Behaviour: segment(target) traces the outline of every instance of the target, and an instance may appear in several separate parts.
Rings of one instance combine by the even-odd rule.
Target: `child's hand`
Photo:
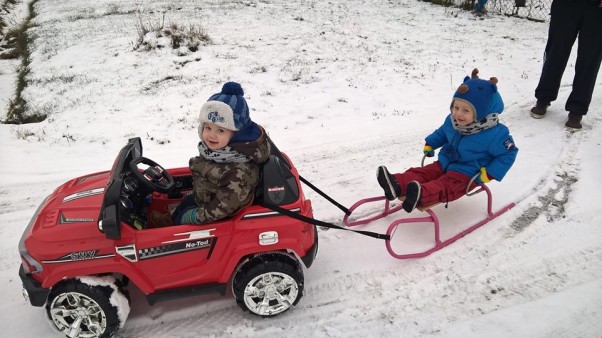
[[[434,157],[434,151],[432,147],[430,145],[426,144],[425,145],[423,149],[423,153],[428,157]]]
[[[198,222],[197,219],[197,210],[195,209],[190,209],[183,214],[181,218],[181,224],[194,224]]]

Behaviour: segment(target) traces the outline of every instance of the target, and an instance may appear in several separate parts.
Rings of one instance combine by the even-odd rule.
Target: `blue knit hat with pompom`
[[[244,92],[240,84],[235,82],[228,82],[223,85],[221,92],[213,95],[202,105],[199,117],[199,121],[201,125],[205,122],[211,122],[229,130],[238,131],[247,127],[252,123],[250,118],[249,111],[246,100],[243,96]]]
[[[472,72],[471,77],[465,77],[463,82],[454,94],[452,102],[452,108],[453,106],[453,100],[459,99],[468,103],[472,106],[476,114],[475,121],[479,121],[489,114],[494,113],[501,113],[504,108],[503,101],[502,101],[497,89],[497,78],[493,77],[488,80],[483,80],[478,78],[478,69],[475,68]]]

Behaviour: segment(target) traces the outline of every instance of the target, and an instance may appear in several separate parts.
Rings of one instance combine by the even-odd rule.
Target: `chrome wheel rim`
[[[62,293],[54,299],[50,307],[50,312],[51,320],[59,331],[70,337],[80,337],[85,338],[98,337],[102,335],[106,328],[106,315],[98,303],[91,298],[83,294],[74,292]]]
[[[259,275],[251,280],[244,289],[244,301],[248,309],[254,313],[261,316],[269,316],[278,314],[286,310],[292,306],[297,298],[299,290],[297,282],[287,274],[275,272],[270,272]]]

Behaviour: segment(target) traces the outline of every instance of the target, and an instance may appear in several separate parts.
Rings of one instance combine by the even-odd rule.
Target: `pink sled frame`
[[[400,224],[409,223],[433,223],[435,239],[433,247],[425,251],[417,253],[399,254],[394,251],[389,240],[385,240],[386,247],[389,253],[394,257],[398,259],[408,259],[424,257],[449,245],[509,210],[515,206],[515,203],[511,203],[496,212],[492,212],[492,195],[490,190],[484,185],[480,185],[478,189],[469,195],[473,195],[485,191],[487,195],[487,217],[445,241],[441,241],[440,236],[440,222],[434,211],[430,209],[424,210],[429,216],[403,218],[393,221],[389,226],[386,233],[391,238]],[[373,197],[360,200],[349,208],[350,213],[344,216],[343,221],[346,226],[351,227],[366,224],[382,218],[398,211],[402,209],[401,205],[390,208],[390,202],[383,196]],[[349,221],[349,216],[360,206],[367,203],[377,202],[385,199],[385,207],[383,212],[371,217],[354,221]]]

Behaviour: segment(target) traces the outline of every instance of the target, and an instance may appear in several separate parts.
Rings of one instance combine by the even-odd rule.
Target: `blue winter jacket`
[[[451,113],[446,119],[443,125],[425,138],[426,142],[434,149],[441,148],[438,155],[438,160],[444,172],[453,171],[472,177],[479,172],[481,167],[485,167],[488,174],[500,182],[513,164],[517,155],[518,149],[515,145],[507,127],[500,123],[493,127],[472,135],[462,135],[452,127]]]

